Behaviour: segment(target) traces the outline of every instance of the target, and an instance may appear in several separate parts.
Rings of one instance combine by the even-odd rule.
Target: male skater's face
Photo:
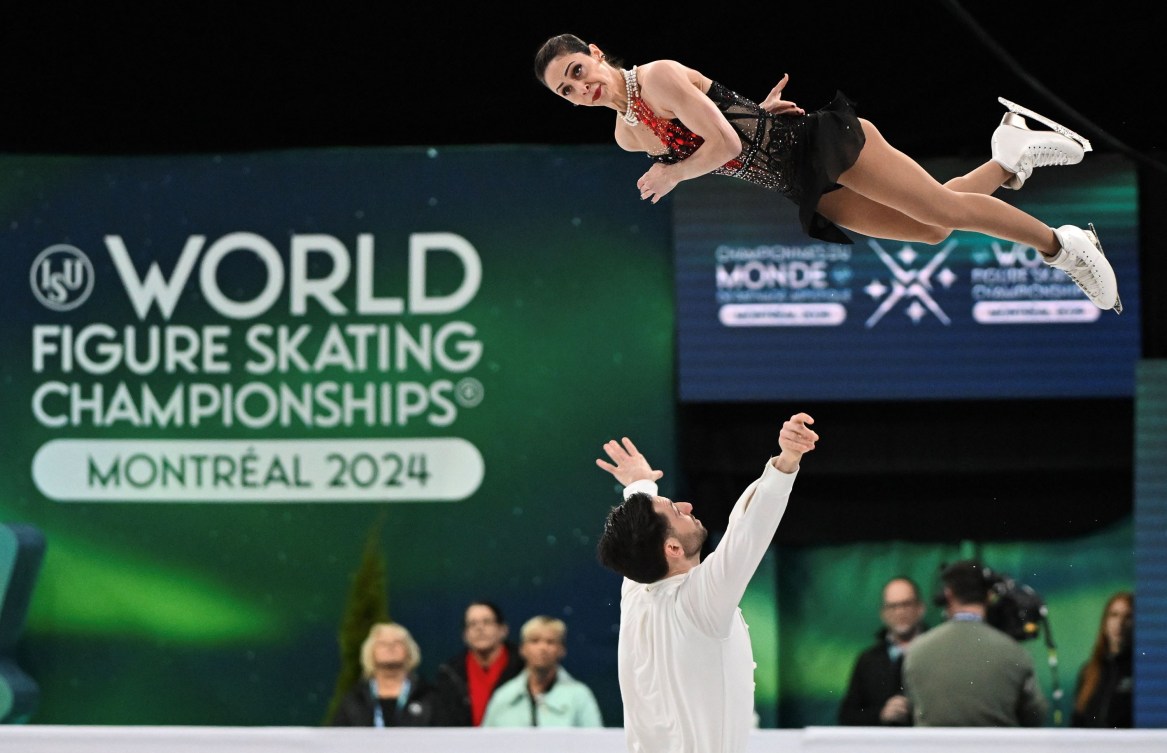
[[[658,514],[662,515],[669,526],[671,535],[676,537],[680,541],[686,557],[692,557],[698,554],[708,535],[707,531],[701,522],[692,513],[693,505],[687,502],[674,502],[666,497],[657,496],[654,499],[654,508]]]

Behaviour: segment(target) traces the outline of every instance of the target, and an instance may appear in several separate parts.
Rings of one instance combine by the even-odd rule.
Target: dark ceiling
[[[1162,128],[1155,116],[1165,12],[1161,3],[1109,2],[1088,13],[1069,11],[1065,5],[1014,0],[913,0],[879,3],[824,1],[808,4],[537,4],[525,12],[511,4],[379,3],[71,3],[49,0],[6,8],[0,23],[0,152],[81,153],[209,152],[339,146],[609,143],[611,114],[572,108],[543,89],[532,76],[532,53],[547,36],[569,30],[634,64],[665,57],[678,59],[746,95],[761,98],[785,71],[791,75],[788,96],[808,109],[827,103],[837,87],[851,96],[891,142],[915,157],[987,155],[990,134],[1000,118],[999,95],[1049,114],[1094,140],[1097,150],[1132,150],[1145,155],[1163,147]]]

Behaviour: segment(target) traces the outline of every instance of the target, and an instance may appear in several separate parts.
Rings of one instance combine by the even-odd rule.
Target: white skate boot
[[[1041,115],[1000,97],[999,101],[1009,109],[993,134],[991,142],[993,160],[1013,175],[1002,185],[1011,189],[1020,189],[1035,167],[1078,164],[1082,160],[1085,152],[1093,149],[1088,139]],[[1030,130],[1024,116],[1044,124],[1053,130]]]
[[[1061,247],[1057,255],[1044,261],[1049,265],[1064,271],[1099,309],[1111,309],[1120,314],[1123,308],[1118,294],[1116,277],[1111,266],[1104,256],[1094,225],[1088,223],[1088,229],[1084,230],[1075,226],[1065,225],[1053,230]]]

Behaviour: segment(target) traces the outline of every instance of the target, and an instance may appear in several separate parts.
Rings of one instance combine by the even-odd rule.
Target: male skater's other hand
[[[819,435],[808,427],[815,422],[807,413],[797,413],[783,424],[779,434],[779,445],[782,450],[781,454],[775,459],[774,464],[777,469],[786,473],[791,473],[798,469],[802,455],[815,449],[815,443],[819,440]]]
[[[624,437],[621,443],[615,440],[610,440],[603,445],[604,450],[612,462],[601,459],[596,459],[596,465],[614,476],[622,485],[627,486],[633,482],[640,480],[650,480],[655,481],[664,476],[663,471],[652,469],[646,458],[642,455],[629,438]]]

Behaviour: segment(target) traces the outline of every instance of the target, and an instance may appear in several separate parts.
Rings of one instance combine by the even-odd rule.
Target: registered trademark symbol
[[[481,382],[471,377],[466,377],[459,381],[455,388],[455,394],[457,402],[463,407],[469,408],[474,407],[482,402],[484,395],[484,388]]]

